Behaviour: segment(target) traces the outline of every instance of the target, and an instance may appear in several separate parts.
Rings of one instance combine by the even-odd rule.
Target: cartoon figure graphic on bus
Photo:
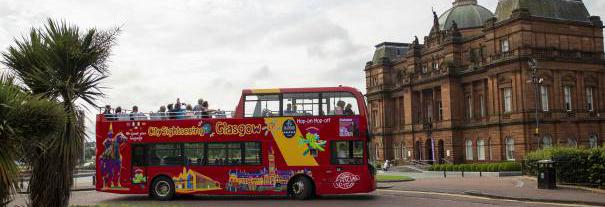
[[[304,151],[303,156],[305,156],[310,153],[311,155],[316,156],[317,156],[318,151],[325,151],[324,146],[325,148],[326,142],[325,140],[321,140],[319,134],[319,129],[315,127],[308,127],[310,128],[306,128],[307,132],[305,136],[299,138],[299,143],[308,146],[308,149]]]
[[[104,188],[121,189],[122,187],[119,180],[121,176],[120,174],[122,163],[122,156],[120,152],[120,149],[125,142],[126,144],[127,138],[122,132],[118,133],[114,138],[113,133],[112,125],[110,125],[108,135],[103,144],[104,150],[99,162],[101,166],[101,171],[103,187]]]

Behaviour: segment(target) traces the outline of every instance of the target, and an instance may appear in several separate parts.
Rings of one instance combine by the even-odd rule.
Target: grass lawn
[[[401,181],[410,181],[415,180],[412,178],[407,176],[393,175],[378,175],[377,177],[377,181],[380,182],[384,182]]]

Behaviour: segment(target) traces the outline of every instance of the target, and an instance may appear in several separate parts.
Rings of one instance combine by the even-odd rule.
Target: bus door
[[[137,145],[132,145],[132,151],[131,149],[132,154],[131,177],[132,182],[133,190],[137,189],[144,190],[147,183],[147,166],[146,157],[147,150],[145,149],[145,145],[139,144],[135,144]]]
[[[367,176],[368,174],[365,169],[363,160],[364,150],[364,141],[337,140],[330,141],[331,157],[331,162],[330,169],[326,171],[332,188],[335,192],[339,192],[361,188],[363,187],[358,183],[362,183],[363,179],[368,179]],[[367,180],[363,182],[367,184]]]

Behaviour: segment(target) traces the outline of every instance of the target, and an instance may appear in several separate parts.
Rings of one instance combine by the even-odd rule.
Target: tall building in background
[[[461,163],[521,160],[528,151],[555,146],[592,147],[603,145],[605,136],[605,64],[603,38],[603,24],[599,16],[590,16],[582,0],[500,0],[494,14],[488,9],[477,4],[477,0],[456,0],[451,8],[440,15],[434,14],[429,35],[421,39],[416,38],[410,43],[398,43],[386,42],[377,45],[373,60],[367,63],[365,69],[367,88],[368,107],[373,135],[374,156],[379,160],[414,160]],[[537,60],[540,83],[538,87],[531,83],[532,71],[528,61],[532,59]],[[536,136],[535,109],[539,109],[540,131]]]

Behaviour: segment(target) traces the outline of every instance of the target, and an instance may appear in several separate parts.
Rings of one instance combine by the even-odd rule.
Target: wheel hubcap
[[[170,192],[170,184],[168,182],[164,181],[160,181],[156,184],[155,189],[156,194],[163,197],[168,196],[168,195]]]
[[[305,187],[302,181],[299,181],[293,184],[293,192],[296,194],[300,194],[304,191],[304,187]]]

